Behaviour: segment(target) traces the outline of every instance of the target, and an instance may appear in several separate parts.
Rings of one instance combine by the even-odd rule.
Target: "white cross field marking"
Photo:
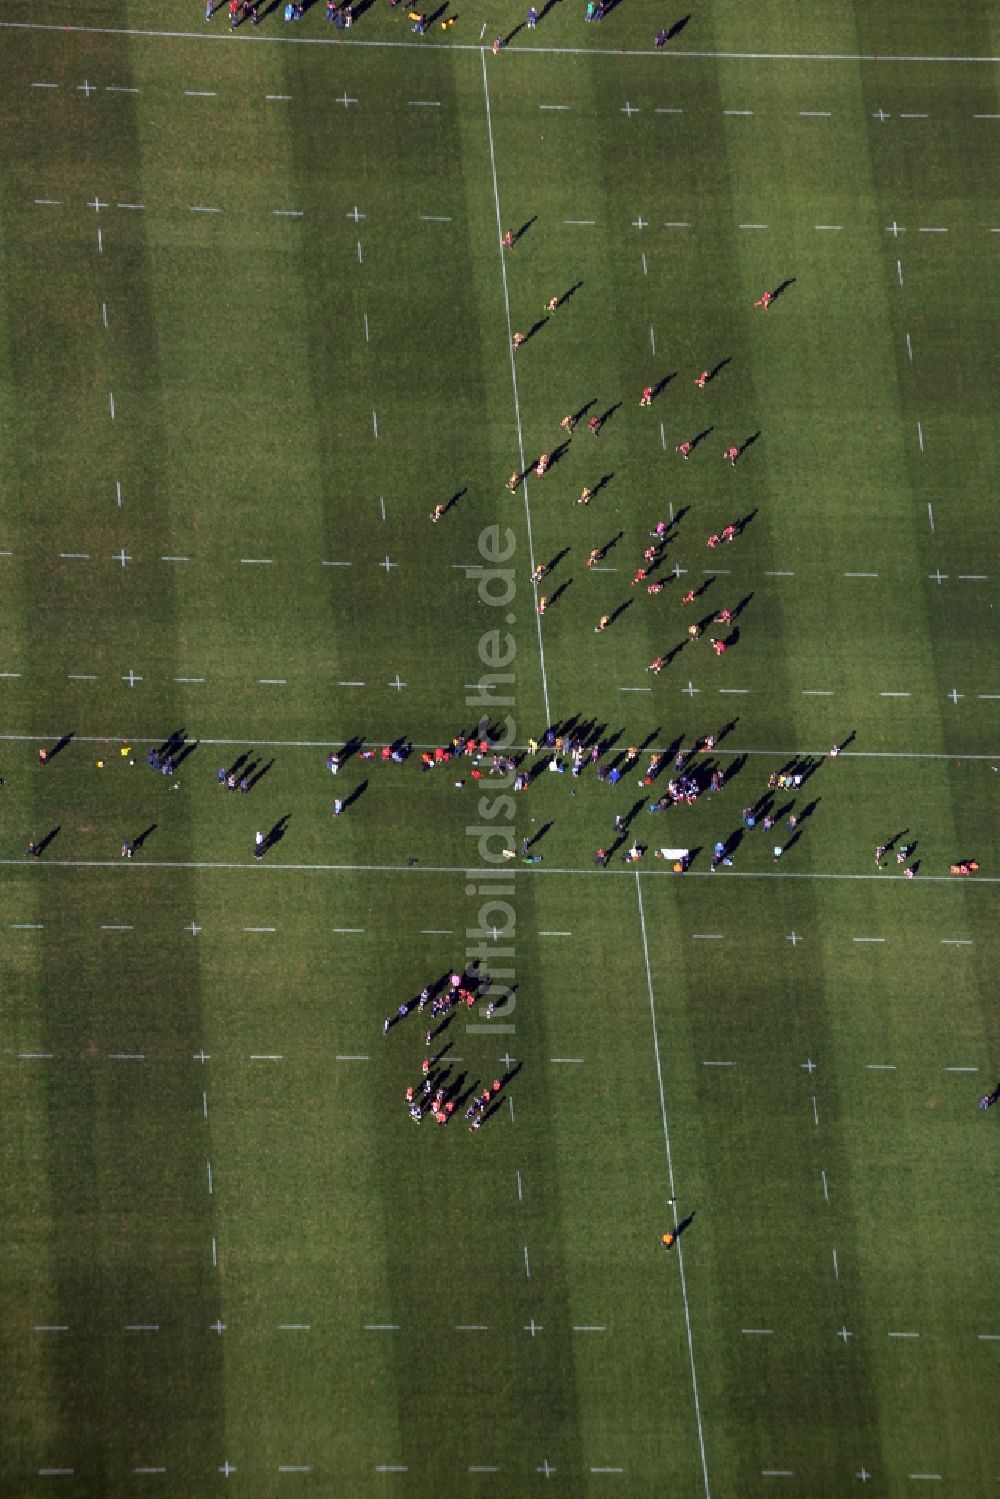
[[[524,1325],[524,1330],[529,1331],[533,1339],[537,1332],[544,1330],[543,1326],[535,1323],[533,1318],[529,1323]]]
[[[891,115],[887,113],[880,107],[878,111],[873,113],[872,118],[878,119],[881,123],[885,123],[887,120],[891,119]]]
[[[227,1325],[218,1318],[215,1323],[210,1325],[209,1329],[215,1332],[219,1335],[226,1330]]]
[[[397,671],[395,679],[391,682],[386,684],[398,691],[402,690],[407,686],[406,682],[401,680]]]
[[[632,225],[640,230],[648,226],[648,221],[644,221],[640,214],[635,221],[632,221]]]
[[[218,1468],[218,1471],[228,1478],[233,1473],[237,1471],[236,1467],[229,1464],[228,1459],[222,1466]]]
[[[95,193],[95,199],[87,203],[86,205],[95,209],[95,212],[99,214],[100,210],[109,206],[108,202],[103,202]]]
[[[853,1333],[846,1329],[846,1327],[843,1327],[835,1334],[842,1339],[846,1346],[847,1341],[853,1336]]]
[[[335,101],[344,105],[345,109],[349,107],[350,105],[358,102],[357,98],[348,97],[345,89],[345,94],[341,96]]]
[[[959,693],[953,687],[947,695],[954,705],[957,706],[959,701],[965,696]]]
[[[500,1060],[508,1071],[514,1064],[516,1060],[507,1053],[498,1059]]]
[[[366,218],[366,215],[359,210],[356,205],[352,210],[345,215],[348,218],[357,223]]]
[[[199,1061],[202,1065],[210,1059],[210,1054],[206,1054],[202,1049],[198,1054],[194,1054],[193,1059]]]
[[[536,1468],[536,1472],[541,1473],[547,1478],[556,1473],[557,1470],[549,1464],[547,1458],[542,1464]]]
[[[854,1477],[866,1483],[872,1475],[865,1469],[864,1464],[855,1474]]]
[[[891,232],[896,239],[900,233],[904,233],[906,232],[904,227],[898,225],[894,219],[893,222],[890,226],[886,226],[886,232]]]
[[[690,680],[686,687],[680,690],[690,697],[691,697],[701,690],[696,688],[691,684]]]
[[[802,1069],[807,1071],[811,1076],[812,1072],[816,1069],[817,1064],[812,1061],[810,1057],[805,1062],[800,1065]]]
[[[121,680],[127,681],[130,688],[134,688],[135,683],[145,680],[141,675],[136,675],[132,669],[130,669],[129,674],[121,676]]]
[[[805,940],[793,931],[792,933],[786,935],[786,941],[790,942],[793,946],[797,945],[798,941]]]
[[[93,92],[97,92],[97,86],[88,84],[90,83],[86,79],[83,84],[77,86],[77,91],[84,92],[86,97],[89,99],[90,94]]]
[[[119,553],[114,555],[112,559],[119,561],[123,569],[124,569],[127,563],[133,559],[130,554],[125,553],[124,548],[122,548]]]
[[[939,585],[948,579],[950,575],[944,574],[938,569],[933,573],[928,576],[929,580],[935,581]]]
[[[391,569],[400,565],[398,563],[391,561],[390,557],[388,555],[377,565],[387,571],[387,575]]]
[[[630,102],[626,102],[626,104],[620,108],[620,112],[625,113],[630,119],[633,114],[640,112],[640,108],[631,105]]]

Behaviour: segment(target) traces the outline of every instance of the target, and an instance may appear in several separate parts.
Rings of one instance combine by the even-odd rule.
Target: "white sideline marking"
[[[569,110],[571,106],[562,104],[543,104],[539,105],[539,110],[562,111]]]
[[[721,111],[724,115],[733,116],[749,116],[755,112],[751,110],[735,110],[730,109]]]
[[[749,689],[720,688],[719,690],[720,694],[727,695],[746,695],[749,693]]]
[[[568,220],[563,223],[573,226],[590,226],[594,225],[596,221],[592,220]]]
[[[550,931],[539,931],[538,936],[554,937],[571,937],[573,933],[566,931]]]
[[[218,214],[222,212],[221,208],[213,206],[191,206],[189,211],[197,213]]]
[[[462,1331],[488,1331],[488,1325],[480,1324],[460,1324],[455,1326],[455,1330]]]
[[[471,1473],[494,1473],[499,1471],[499,1468],[495,1466],[481,1466],[470,1466],[468,1470]]]
[[[272,210],[272,216],[276,216],[294,218],[301,218],[304,216],[303,211],[295,210]]]
[[[410,107],[441,107],[441,101],[411,100],[408,103]]]
[[[821,1170],[821,1176],[824,1196],[824,1200],[828,1202],[829,1200],[829,1195],[827,1179],[825,1170]]]
[[[918,232],[922,233],[939,234],[947,233],[948,229],[945,227],[934,227],[918,226]]]
[[[816,231],[840,231],[843,227],[842,225],[820,224],[815,226]]]
[[[834,695],[832,690],[806,689],[802,689],[802,695],[821,695],[830,696]]]
[[[174,682],[178,684],[199,684],[205,682],[205,678],[201,677],[174,677]]]
[[[37,206],[60,206],[60,200],[36,199],[34,201]]]
[[[53,1059],[55,1054],[49,1053],[19,1053],[18,1059],[28,1060],[43,1059]]]
[[[769,227],[767,224],[755,223],[744,223],[737,226],[743,230],[765,230]]]
[[[141,1331],[146,1332],[159,1331],[159,1324],[128,1324],[124,1327],[126,1331]]]
[[[787,1477],[794,1476],[794,1470],[761,1470],[762,1476],[769,1477]]]
[[[265,94],[265,101],[290,101],[292,97],[289,95]]]
[[[683,108],[675,107],[658,107],[653,111],[658,114],[679,115],[685,112]]]
[[[241,565],[273,565],[274,559],[248,558],[240,558]]]
[[[284,1059],[282,1054],[251,1054],[248,1060],[255,1061],[261,1061],[276,1062]]]
[[[113,392],[109,392],[109,406],[111,419],[115,421],[115,401]]]
[[[928,501],[928,518],[931,532],[934,533],[935,527],[933,515],[932,504]]]
[[[901,262],[898,258],[897,261],[897,274],[900,287],[902,288],[904,284],[904,280]]]
[[[33,82],[31,86],[32,88],[45,89],[57,89],[60,87],[57,83],[51,82]]]
[[[788,571],[773,570],[771,571],[765,571],[764,576],[778,576],[780,577],[795,576],[794,572]]]
[[[400,1330],[399,1325],[395,1324],[363,1324],[363,1330],[380,1330],[391,1331]]]
[[[160,560],[165,562],[174,563],[188,563],[192,560],[190,556],[184,556],[178,555],[176,556],[161,556]]]
[[[278,1473],[310,1473],[312,1470],[312,1466],[302,1465],[279,1465],[277,1469]]]
[[[924,439],[922,425],[919,420],[917,423],[917,429],[920,451],[924,453]]]
[[[402,1465],[376,1465],[374,1471],[382,1473],[404,1473],[408,1471],[407,1467]]]
[[[348,567],[353,565],[351,561],[335,560],[323,560],[321,564],[326,567]]]
[[[287,685],[287,679],[258,679],[258,685]]]
[[[302,1331],[311,1331],[311,1324],[277,1324],[277,1330]]]
[[[334,1058],[338,1061],[349,1062],[367,1062],[370,1058],[366,1055],[349,1055],[339,1054]]]
[[[75,1470],[71,1468],[42,1468],[38,1470],[39,1476],[69,1476],[73,1474]]]
[[[907,1476],[912,1480],[932,1480],[941,1481],[941,1474],[919,1473],[912,1473]]]
[[[515,1173],[518,1196],[519,1201],[523,1201],[523,1192],[520,1171],[518,1169]]]
[[[977,1334],[978,1340],[985,1341],[1000,1341],[1000,1334],[982,1334],[978,1335]]]
[[[822,117],[826,118],[831,117],[832,111],[818,111],[800,110],[799,113],[800,117]]]
[[[866,1070],[896,1070],[896,1064],[866,1064]]]
[[[749,1328],[742,1328],[740,1332],[744,1335],[773,1335],[773,1329]]]
[[[848,577],[871,578],[878,578],[878,572],[844,572],[843,576]]]
[[[664,228],[682,228],[691,227],[691,222],[680,221],[668,222],[670,221],[664,223]]]
[[[273,932],[277,929],[274,927],[244,927],[242,931],[251,933],[268,932]]]
[[[523,435],[515,359],[512,343],[513,331],[511,319],[506,260],[500,247],[500,267],[504,298],[507,337],[520,467],[523,473],[526,469]],[[497,240],[499,246],[503,231],[500,205],[491,108],[485,50],[481,54],[482,75],[489,145]],[[552,716],[550,709],[541,621],[536,611],[535,620],[544,708],[547,721],[551,722]],[[536,567],[527,479],[522,486],[530,568],[532,573]],[[533,586],[533,593],[537,601],[537,588]]]
[[[585,1059],[579,1058],[554,1057],[549,1060],[554,1064],[583,1064],[584,1060]]]
[[[941,939],[942,945],[972,945],[971,939]]]
[[[887,1335],[891,1338],[916,1339],[920,1337],[920,1333],[905,1331],[890,1331]]]
[[[11,923],[11,929],[18,929],[27,930],[42,929],[44,924],[40,923]]]
[[[883,697],[902,698],[910,697],[912,695],[910,692],[894,691],[882,691],[879,695]]]
[[[215,97],[218,95],[213,91],[193,91],[185,90],[185,96],[190,97]]]
[[[837,1252],[834,1248],[832,1252],[833,1265],[835,1274],[835,1278],[839,1281],[839,1266],[838,1261]]]
[[[32,1330],[36,1332],[69,1332],[69,1325],[35,1325]]]
[[[336,927],[331,929],[332,932],[340,934],[360,934],[364,932],[364,928],[338,928]]]
[[[112,1053],[108,1053],[108,1058],[114,1060],[141,1061],[145,1060],[145,1054]]]
[[[811,1096],[812,1109],[814,1117],[814,1123],[818,1128],[819,1122],[817,1100],[815,1095]]]
[[[588,1333],[597,1332],[602,1332],[607,1330],[605,1325],[576,1325],[572,1328],[574,1332],[584,1332]]]
[[[144,211],[144,205],[140,203],[117,203],[116,205],[119,210]]]
[[[707,934],[699,933],[692,933],[693,940],[724,940],[724,934],[718,933],[711,933]]]
[[[377,440],[379,434],[378,431],[377,412],[373,407],[372,412],[372,419],[374,436]]]
[[[974,1073],[978,1071],[978,1067],[970,1066],[947,1066],[944,1070],[948,1072],[965,1073]]]
[[[856,943],[884,943],[887,939],[881,937],[855,936],[851,940]]]
[[[523,1246],[523,1251],[525,1270],[527,1278],[531,1279],[531,1274],[529,1258],[527,1246]]]
[[[619,1467],[591,1467],[590,1472],[596,1474],[619,1474],[624,1472],[623,1468]]]
[[[430,215],[420,215],[421,220],[427,222],[434,222],[441,223],[454,221],[450,216]]]
[[[676,1192],[658,1036],[656,1012],[640,878],[636,870],[635,879],[646,977],[661,1116],[671,1199],[676,1199]],[[676,1243],[678,1265],[684,1311],[693,1398],[696,1418],[705,1499],[711,1499],[711,1495],[695,1365],[689,1306],[684,1268],[682,1243],[679,1237]]]
[[[16,672],[0,672],[0,679],[19,679],[22,673]]]
[[[84,553],[60,553],[59,556],[61,560],[90,560],[90,554]]]
[[[107,931],[129,931],[134,930],[133,925],[117,924],[102,924],[101,929]]]
[[[958,575],[960,581],[984,581],[988,580],[988,575]]]
[[[702,1065],[706,1067],[733,1067],[735,1064],[731,1061],[723,1061],[712,1060],[708,1061],[703,1061]]]

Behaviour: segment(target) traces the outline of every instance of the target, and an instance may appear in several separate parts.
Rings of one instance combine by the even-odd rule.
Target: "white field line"
[[[635,881],[650,1012],[661,1116],[667,1164],[670,1195],[674,1203],[674,1223],[676,1227],[677,1222],[675,1182],[657,1028],[657,1021],[640,878],[636,871]],[[711,1494],[697,1380],[689,1306],[684,1268],[682,1243],[679,1236],[675,1245],[677,1257],[684,1312],[694,1406],[696,1418],[705,1499],[711,1499]]]
[[[218,43],[224,39],[227,46],[238,40],[250,45],[301,46],[337,46],[339,41],[333,37],[233,34],[227,31],[205,32],[150,28],[76,25],[21,21],[0,21],[0,29],[134,37]],[[796,62],[841,62],[853,64],[913,63],[997,65],[1000,56],[955,54],[949,55],[879,53],[877,61],[872,53],[826,52],[767,52],[680,49],[671,51],[671,58],[677,60],[712,60]],[[624,49],[519,45],[513,54],[602,56],[613,57],[661,57],[657,49]],[[350,42],[352,47],[392,50],[426,50],[426,42],[359,40]],[[440,44],[441,49],[485,53],[481,44],[452,42]]]
[[[500,260],[515,418],[517,431],[520,468],[523,474],[526,465],[513,341],[513,335],[505,254],[501,242],[503,233],[497,174],[492,118],[486,62],[486,52],[482,50],[481,55],[484,98],[489,145],[497,240]],[[552,721],[547,683],[541,619],[537,612],[537,585],[533,584],[536,630],[538,644],[546,721]],[[533,573],[536,567],[533,544],[530,505],[528,493],[528,481],[524,478],[522,485],[530,564]]]
[[[839,759],[874,759],[932,761],[953,761],[958,758],[971,762],[994,762],[1000,759],[1000,748],[991,753],[971,753],[958,750],[950,752],[927,752],[912,750],[884,751],[844,750]],[[259,747],[309,749],[329,751],[331,746],[344,740],[336,735],[320,740],[269,740],[257,738],[252,733],[238,738],[199,738],[199,743],[205,746],[245,746],[249,738]],[[815,757],[825,758],[829,751],[829,744],[822,747],[766,748],[716,748],[715,755],[724,758],[747,758],[785,759]],[[0,743],[31,743],[48,738],[59,739],[62,729],[30,733],[0,732]],[[162,734],[155,736],[138,736],[133,734],[113,733],[109,737],[142,745],[158,745],[162,740]],[[105,744],[110,735],[104,734],[74,734],[74,743]],[[414,743],[413,748],[433,750],[438,745],[430,743]],[[528,750],[527,744],[513,744],[509,748],[514,751]],[[665,746],[650,745],[648,751],[664,750]],[[190,559],[177,558],[168,560],[185,561]],[[730,871],[730,877],[735,877],[735,871]],[[379,745],[382,741],[370,741]]]

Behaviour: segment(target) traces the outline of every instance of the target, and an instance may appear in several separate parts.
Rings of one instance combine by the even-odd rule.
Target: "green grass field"
[[[989,1161],[998,1115],[975,1106],[999,1075],[992,990],[998,968],[997,482],[1000,25],[987,3],[710,4],[687,17],[624,0],[597,24],[562,0],[529,31],[521,10],[445,9],[423,38],[384,0],[338,31],[315,3],[292,25],[274,7],[255,29],[181,0],[0,5],[0,630],[2,1211],[0,1493],[6,1496],[389,1494],[695,1496],[985,1494],[1000,1476],[996,1230]],[[480,1003],[425,1045],[425,1016],[384,1017],[475,955],[514,996],[487,1022]],[[408,1120],[403,1094],[437,1046],[458,1096],[505,1078],[497,1109],[478,1132]],[[531,785],[520,795],[464,762],[422,773],[419,755],[487,719],[505,729]],[[646,764],[709,736],[725,788],[650,817]],[[642,749],[619,783],[545,772],[544,730],[583,727],[607,767]],[[742,826],[774,772],[799,765],[808,779],[774,802],[775,831]],[[658,520],[669,522],[653,595],[630,583]],[[532,471],[569,411],[584,416],[543,479]],[[186,749],[171,778],[144,763],[176,731]],[[326,754],[358,739],[377,751],[329,776]],[[257,777],[248,796],[219,788],[217,771],[237,765]],[[653,855],[662,846],[696,851],[684,876]],[[397,738],[415,746],[405,765],[379,758]],[[255,861],[255,831],[281,833]]]

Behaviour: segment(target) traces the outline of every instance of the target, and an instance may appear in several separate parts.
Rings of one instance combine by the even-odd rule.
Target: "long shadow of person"
[[[264,852],[276,846],[284,837],[291,814],[284,814],[272,827],[265,836],[263,847]]]
[[[140,849],[143,845],[156,829],[158,825],[155,823],[150,825],[132,840],[132,847],[134,851]]]
[[[40,842],[36,845],[37,855],[41,855],[48,848],[58,835],[61,829],[61,825],[57,825],[48,832]]]

